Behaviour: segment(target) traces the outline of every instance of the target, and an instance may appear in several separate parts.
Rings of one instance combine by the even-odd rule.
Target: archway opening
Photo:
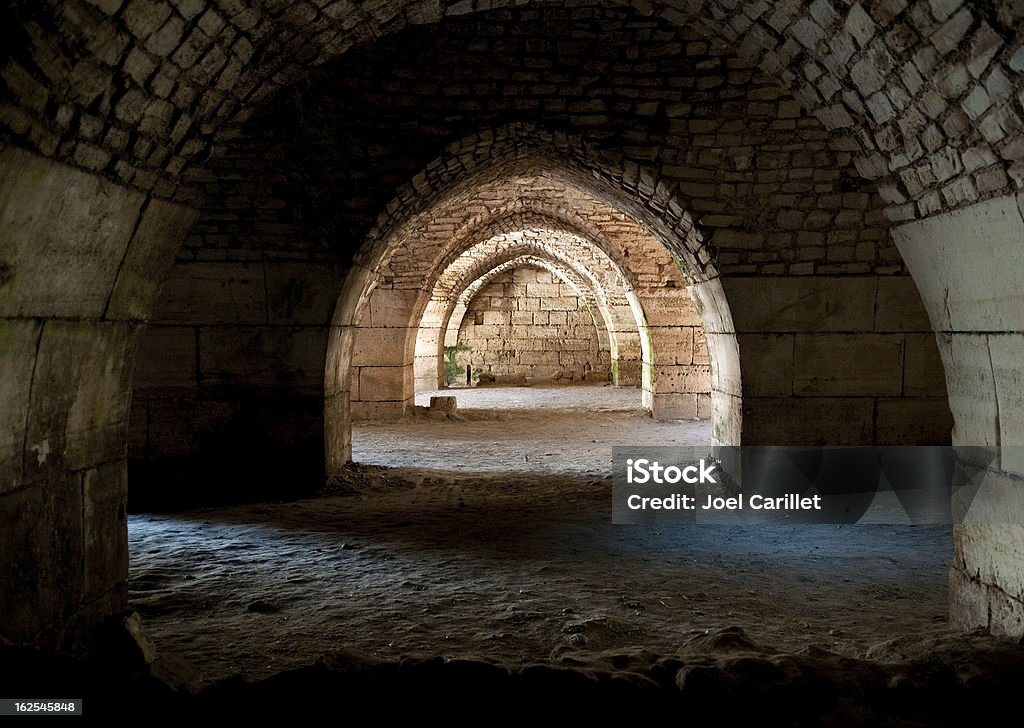
[[[644,207],[621,190],[572,169],[576,166],[526,146],[513,148],[510,160],[489,161],[420,212],[394,238],[372,273],[368,267],[364,291],[342,298],[361,306],[348,333],[354,346],[349,381],[351,419],[356,423],[428,416],[452,418],[451,399],[443,402],[448,411],[425,413],[430,396],[461,396],[443,389],[457,386],[465,398],[481,386],[548,388],[589,384],[636,390],[628,410],[647,413],[656,421],[711,422],[717,398],[721,422],[717,427],[687,428],[702,441],[730,441],[728,419],[738,423],[738,378],[721,375],[738,372],[736,341],[713,293],[718,283],[710,269],[687,263],[641,221]],[[594,386],[572,393],[582,409],[620,408],[629,398],[620,393],[604,402]],[[535,264],[534,281],[494,283],[493,278],[528,263]],[[715,368],[704,319],[709,318],[723,362]],[[687,226],[673,234],[675,251],[685,251],[694,232]],[[568,333],[585,322],[593,332],[592,344]],[[488,408],[502,410],[500,395],[487,395]],[[540,410],[546,408],[539,389],[528,398]],[[589,345],[590,355],[577,353]]]

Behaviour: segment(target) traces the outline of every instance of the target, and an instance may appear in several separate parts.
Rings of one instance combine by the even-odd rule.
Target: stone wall
[[[610,347],[606,331],[599,331],[596,314],[573,287],[546,270],[530,267],[520,267],[496,276],[471,300],[459,328],[458,343],[467,347],[469,351],[459,354],[458,363],[470,366],[472,370],[494,375],[521,375],[531,379],[556,378],[569,382],[582,382],[585,373],[589,373],[590,381],[601,375],[606,382],[611,376]]]

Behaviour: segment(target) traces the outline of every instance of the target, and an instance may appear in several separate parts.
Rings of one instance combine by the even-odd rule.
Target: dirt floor
[[[656,423],[640,411],[638,390],[588,386],[459,390],[459,420],[420,415],[400,424],[367,426],[354,430],[354,457],[362,465],[334,483],[332,493],[307,500],[130,517],[130,599],[159,648],[184,654],[210,681],[238,673],[254,678],[307,664],[331,650],[350,648],[388,659],[406,655],[471,656],[510,664],[579,660],[580,654],[629,649],[672,655],[709,633],[737,626],[763,646],[792,652],[815,644],[843,656],[864,657],[872,646],[898,636],[925,637],[946,631],[947,572],[953,544],[949,526],[626,526],[610,524],[610,457],[613,444],[701,444],[709,439],[707,422]]]

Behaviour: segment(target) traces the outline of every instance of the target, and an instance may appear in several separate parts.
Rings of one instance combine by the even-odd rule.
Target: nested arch
[[[623,294],[609,295],[598,278],[580,260],[575,260],[547,240],[559,234],[552,230],[534,230],[502,235],[469,248],[441,275],[419,319],[417,334],[417,371],[422,373],[425,387],[443,381],[441,363],[444,345],[454,345],[462,318],[471,300],[495,275],[528,261],[551,272],[568,283],[591,308],[595,324],[607,345],[609,357],[616,361],[623,346],[640,362],[639,338],[635,322],[630,320],[628,306],[616,302]],[[507,244],[498,244],[483,255],[474,255],[474,249],[494,243],[496,239]],[[523,235],[533,233],[534,240],[523,239]],[[632,322],[632,336],[629,341],[624,341],[628,336]],[[463,261],[468,265],[464,267],[456,264]]]
[[[413,245],[429,271],[451,253],[453,225],[431,227],[433,222],[475,207],[481,189],[493,188],[504,180],[528,177],[550,180],[606,206],[622,219],[631,223],[662,247],[669,266],[684,284],[671,286],[693,298],[711,361],[706,366],[715,436],[722,442],[738,442],[740,434],[738,348],[728,306],[710,252],[684,206],[657,178],[656,171],[628,160],[621,154],[604,152],[565,133],[548,131],[529,124],[517,123],[472,135],[452,144],[398,193],[380,216],[354,262],[336,308],[328,350],[325,429],[329,472],[350,459],[350,396],[366,382],[352,379],[353,346],[359,325],[368,315],[371,325],[403,330],[390,333],[396,358],[392,364],[405,392],[412,392],[415,335],[412,312],[418,299],[424,308],[429,299],[422,269],[395,255],[405,246]],[[395,319],[385,312],[399,309],[408,312]]]
[[[595,358],[587,361],[593,372],[613,372],[613,356],[616,352],[616,333],[608,326],[608,312],[600,308],[597,295],[585,279],[576,273],[563,262],[529,253],[503,256],[503,262],[496,263],[469,283],[457,296],[451,299],[439,330],[443,334],[435,349],[436,373],[430,388],[444,383],[443,368],[443,352],[445,347],[456,346],[475,329],[476,323],[467,321],[465,316],[475,304],[482,308],[482,301],[493,283],[511,276],[514,281],[517,274],[527,277],[531,271],[546,271],[552,279],[566,285],[583,305],[583,317],[591,323],[587,330],[592,332]],[[532,335],[528,327],[535,324],[537,315],[543,318],[552,315],[547,312],[516,311],[512,314],[511,300],[504,304],[509,307],[508,333],[512,339]],[[479,357],[479,353],[471,351],[468,355],[470,362]],[[527,369],[529,365],[519,362],[516,369]],[[559,370],[574,368],[575,364],[559,366]],[[538,376],[536,363],[531,376]],[[417,341],[424,332],[422,322]],[[531,318],[529,322],[521,319],[525,316]],[[517,314],[521,320],[516,322]],[[562,354],[559,350],[560,363]]]

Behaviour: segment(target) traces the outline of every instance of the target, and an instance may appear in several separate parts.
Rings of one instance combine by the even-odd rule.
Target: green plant
[[[458,353],[467,352],[471,349],[464,343],[460,342],[453,346],[444,346],[444,379],[446,386],[451,386],[464,377],[465,371],[461,364],[457,362]]]

